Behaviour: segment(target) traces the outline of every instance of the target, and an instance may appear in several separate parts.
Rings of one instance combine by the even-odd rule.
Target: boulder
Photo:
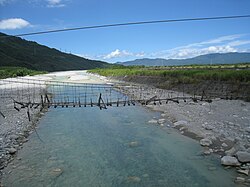
[[[230,156],[223,156],[221,159],[221,164],[225,166],[240,166],[241,165],[237,159],[237,158]]]
[[[183,125],[184,126],[188,124],[187,121],[181,120],[174,123],[174,125],[175,127],[181,125]]]
[[[250,162],[250,153],[249,152],[239,151],[236,153],[236,156],[240,162],[245,163]]]
[[[206,138],[200,140],[200,145],[204,146],[208,146],[212,145],[212,141],[210,139]]]

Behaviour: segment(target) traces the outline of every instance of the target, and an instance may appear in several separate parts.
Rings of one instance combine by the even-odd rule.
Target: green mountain
[[[18,37],[9,36],[0,32],[0,66],[6,66],[25,67],[29,69],[43,71],[48,71],[50,72],[54,71],[75,70],[80,70],[98,68],[104,68],[109,67],[112,65],[105,62],[93,60],[86,59],[78,56],[62,52],[56,49],[47,47],[48,46],[41,45],[35,42],[25,40]]]
[[[241,63],[250,62],[250,53],[238,53],[234,52],[236,53],[218,53],[203,55],[198,56],[193,58],[185,59],[159,59],[161,58],[154,59],[150,59],[146,58],[142,59],[138,59],[131,61],[122,62],[118,62],[118,64],[125,65],[125,66],[134,65],[156,66],[164,66],[181,65],[200,64],[228,64]]]

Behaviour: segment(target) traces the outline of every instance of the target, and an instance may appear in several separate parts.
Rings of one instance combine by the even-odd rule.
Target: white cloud
[[[129,52],[125,50],[122,50],[122,51],[118,49],[115,50],[108,54],[104,55],[102,55],[102,58],[105,60],[116,58],[121,57],[129,57],[133,56],[136,57],[140,57],[144,56],[144,53],[143,52],[139,53],[135,53]]]
[[[47,0],[48,4],[47,7],[52,8],[54,8],[65,7],[66,5],[62,3],[62,0]]]
[[[0,29],[7,30],[7,29],[11,30],[24,28],[30,26],[31,24],[27,21],[21,18],[12,18],[8,19],[2,20],[0,22]]]
[[[243,40],[242,37],[246,35],[241,34],[237,34],[239,35],[232,35],[224,36],[209,40],[196,43],[194,43],[182,46],[167,50],[165,50],[150,54],[148,55],[152,58],[165,58],[167,59],[172,58],[176,59],[191,58],[196,56],[203,55],[213,53],[218,53],[239,52],[244,52],[248,49],[243,49],[238,47],[240,46],[250,44],[250,40]]]

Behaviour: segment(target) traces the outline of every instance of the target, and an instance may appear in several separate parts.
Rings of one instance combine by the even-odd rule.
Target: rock
[[[146,174],[141,175],[145,178],[150,177],[148,176],[150,175]]]
[[[236,182],[237,183],[241,183],[245,182],[245,178],[241,177],[236,177],[235,183]]]
[[[245,131],[249,133],[250,133],[250,127],[246,127],[248,128],[245,128]]]
[[[204,146],[208,146],[212,145],[212,141],[209,139],[205,138],[200,140],[200,145]]]
[[[223,156],[221,159],[221,164],[225,166],[240,166],[241,165],[237,159],[237,158],[230,156]]]
[[[232,148],[226,151],[225,152],[226,155],[229,156],[233,156],[236,152],[236,150],[233,146]]]
[[[160,125],[161,124],[165,123],[166,120],[164,119],[160,119],[157,121]]]
[[[162,113],[161,116],[164,117],[168,115],[166,113]]]
[[[213,130],[213,126],[211,125],[206,125],[203,127],[207,130]]]
[[[208,150],[206,150],[202,153],[204,153],[204,155],[210,155],[212,153]]]
[[[222,143],[222,147],[227,147],[229,146],[225,143]]]
[[[141,181],[140,177],[136,176],[128,176],[127,178],[128,182],[133,182],[137,183]]]
[[[208,169],[208,170],[213,171],[217,170],[217,168],[213,166],[209,166]]]
[[[158,123],[157,120],[153,119],[147,122],[150,123],[157,124]]]
[[[249,172],[249,170],[237,170],[238,173],[244,174],[248,176]]]
[[[12,147],[13,148],[9,148],[8,150],[10,154],[15,154],[17,150],[16,149]]]
[[[55,168],[51,170],[50,173],[52,175],[56,177],[59,177],[63,172],[64,171],[60,168]]]
[[[182,127],[178,130],[182,131],[186,129],[186,127]]]
[[[206,103],[202,103],[202,106],[209,106],[209,103],[205,102]]]
[[[187,121],[181,120],[174,123],[174,125],[175,127],[181,125],[186,126],[188,124]]]
[[[240,162],[244,163],[249,162],[250,162],[250,153],[242,151],[238,151],[236,154],[236,156]]]
[[[136,141],[133,141],[129,143],[129,147],[136,147],[140,144]]]
[[[12,136],[11,134],[9,138],[12,140],[15,140],[19,138],[17,135],[13,134]]]

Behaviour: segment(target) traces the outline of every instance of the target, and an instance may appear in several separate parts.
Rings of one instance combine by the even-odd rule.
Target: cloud
[[[48,3],[47,7],[52,8],[56,8],[65,7],[66,5],[62,3],[62,0],[47,0]]]
[[[171,58],[178,59],[191,58],[196,56],[208,54],[213,53],[218,53],[239,52],[244,52],[248,50],[246,49],[238,48],[243,45],[250,44],[250,40],[245,40],[241,39],[246,35],[240,34],[236,35],[230,35],[224,36],[209,40],[196,43],[192,43],[187,45],[182,46],[171,49],[161,51],[150,54],[149,53],[149,57],[154,58],[163,58],[167,59]]]
[[[122,51],[118,49],[115,50],[108,54],[104,55],[102,55],[102,58],[105,60],[116,58],[121,57],[130,57],[134,56],[136,57],[140,57],[144,56],[144,53],[143,52],[139,53],[135,53],[129,52],[125,50],[122,50]]]
[[[11,18],[9,19],[1,20],[0,23],[0,29],[7,30],[7,29],[11,30],[24,28],[32,25],[27,21],[21,18]]]

